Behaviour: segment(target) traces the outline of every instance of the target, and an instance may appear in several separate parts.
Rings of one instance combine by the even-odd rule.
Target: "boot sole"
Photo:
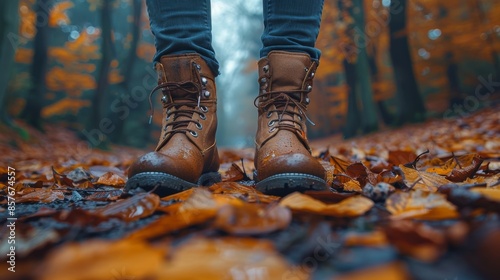
[[[281,174],[273,175],[261,181],[256,183],[256,189],[261,192],[266,194],[280,196],[285,196],[289,194],[294,192],[315,191],[327,190],[328,189],[326,181],[316,176],[311,175],[307,174],[297,173],[283,173]]]
[[[175,176],[166,173],[156,172],[144,172],[135,175],[128,179],[124,190],[128,192],[135,189],[140,188],[147,192],[154,190],[153,192],[161,197],[167,196],[173,194],[187,190],[194,187],[203,186],[208,186],[221,181],[221,175],[217,172],[213,172],[202,174],[196,184],[184,180]]]

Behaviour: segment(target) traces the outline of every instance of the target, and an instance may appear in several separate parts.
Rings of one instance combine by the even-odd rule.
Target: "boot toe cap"
[[[306,174],[315,176],[324,179],[325,177],[325,170],[318,160],[309,155],[298,153],[294,153],[292,154],[288,154],[277,156],[262,162],[258,171],[258,177],[260,181],[271,176],[280,174],[293,173]]]
[[[189,182],[196,182],[200,174],[199,170],[196,170],[195,166],[189,161],[184,160],[177,158],[173,158],[163,154],[156,152],[150,152],[140,157],[129,167],[128,172],[128,177],[130,178],[135,175],[140,173],[153,172],[165,173],[179,178]]]

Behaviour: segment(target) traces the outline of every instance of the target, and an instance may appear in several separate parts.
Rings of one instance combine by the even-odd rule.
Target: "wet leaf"
[[[251,203],[270,203],[279,200],[281,198],[276,196],[266,195],[256,190],[254,187],[246,186],[233,182],[222,182],[215,184],[209,188],[214,194],[220,194],[229,195]]]
[[[445,251],[447,245],[445,237],[443,232],[433,229],[425,224],[404,220],[399,221],[394,221],[385,227],[384,226],[384,231],[389,241],[402,253],[413,257],[425,262],[432,262],[437,260]]]
[[[436,192],[439,186],[447,184],[451,182],[445,178],[437,174],[424,171],[419,171],[415,169],[406,167],[402,165],[398,167],[400,167],[403,172],[405,176],[404,182],[407,186],[413,189],[418,189],[432,192]]]
[[[66,175],[67,178],[71,180],[75,183],[79,183],[83,181],[88,181],[92,179],[91,175],[83,168],[82,167],[78,167],[67,174]]]
[[[467,178],[471,178],[474,176],[481,165],[484,159],[474,154],[470,164],[459,169],[453,169],[449,175],[445,178],[453,182],[461,182],[467,179]]]
[[[160,198],[156,194],[150,193],[140,193],[130,198],[126,199],[116,202],[110,204],[104,207],[97,209],[93,211],[94,214],[99,215],[103,217],[116,217],[128,222],[134,221],[144,217],[150,216],[156,209],[160,203]]]
[[[458,217],[458,213],[456,207],[448,201],[444,195],[437,193],[431,193],[418,190],[407,192],[399,191],[391,195],[386,202],[386,208],[393,216],[390,217],[393,219],[406,219],[410,218],[414,219],[431,220],[453,219]]]
[[[176,279],[180,280],[199,279],[213,280],[226,279],[293,279],[307,279],[308,277],[299,271],[294,271],[292,267],[276,252],[270,242],[264,240],[245,238],[228,238],[207,239],[205,238],[193,239],[175,250],[171,260],[167,265],[162,266],[156,277],[159,279]]]
[[[231,234],[242,235],[247,235],[262,234],[284,229],[288,226],[292,218],[291,211],[287,208],[280,206],[276,204],[268,206],[260,204],[247,204],[227,206],[221,208],[218,213],[215,222],[215,226],[220,229]]]
[[[356,196],[350,197],[335,204],[326,204],[309,196],[296,192],[285,197],[280,201],[280,205],[288,207],[293,210],[322,215],[340,217],[353,217],[362,215],[371,209],[374,204],[371,200],[361,196]]]
[[[104,185],[116,187],[123,187],[125,184],[125,180],[121,177],[113,173],[109,172],[106,173],[98,178],[97,182],[94,184],[100,185]]]
[[[164,248],[155,248],[140,241],[136,240],[125,240],[116,241],[92,240],[81,243],[73,243],[67,244],[50,253],[47,258],[42,267],[44,273],[41,275],[41,279],[59,280],[73,279],[77,280],[92,279],[99,280],[132,278],[133,279],[143,279],[153,275],[161,266],[165,252]]]
[[[377,230],[367,233],[350,232],[346,235],[344,240],[346,246],[368,246],[372,247],[387,246],[388,244],[387,238],[383,232],[379,230]]]
[[[416,159],[417,155],[412,151],[394,150],[396,151],[389,151],[388,158],[388,162],[396,166],[403,165],[410,163],[411,163]]]
[[[41,189],[37,189],[34,191],[26,194],[16,199],[16,203],[23,203],[27,202],[40,203],[48,203],[52,202],[56,200],[62,200],[64,199],[64,195],[62,191],[59,191],[53,190],[49,188],[43,188]]]

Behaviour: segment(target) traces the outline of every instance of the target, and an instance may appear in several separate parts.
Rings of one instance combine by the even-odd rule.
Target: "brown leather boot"
[[[312,157],[306,134],[306,120],[310,121],[306,114],[309,99],[308,95],[312,88],[312,82],[318,63],[312,60],[308,54],[279,51],[273,51],[268,54],[267,58],[263,58],[258,62],[259,72],[260,93],[255,102],[258,109],[258,130],[256,136],[256,152],[255,156],[256,178],[256,188],[260,191],[268,194],[283,195],[296,191],[315,190],[323,190],[327,188],[325,179],[325,170],[317,159]]]
[[[155,189],[155,193],[164,196],[191,188],[200,185],[210,185],[220,180],[219,167],[219,159],[215,139],[217,123],[216,108],[216,89],[213,74],[203,59],[196,54],[162,56],[156,67],[159,77],[158,86],[153,90],[152,94],[157,90],[162,89],[163,118],[161,135],[156,150],[137,159],[130,167],[128,171],[129,180],[126,185],[126,190],[137,188],[148,190]]]

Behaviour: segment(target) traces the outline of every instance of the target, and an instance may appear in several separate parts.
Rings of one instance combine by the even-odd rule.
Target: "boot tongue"
[[[180,89],[171,91],[170,94],[173,99],[182,98],[187,98],[191,97],[196,100],[198,94],[194,93],[197,89],[192,83],[200,78],[195,75],[196,68],[195,70],[196,65],[191,55],[177,57],[163,57],[160,62],[156,64],[156,68],[158,75],[158,83],[175,83],[184,86],[188,91]]]
[[[311,61],[308,55],[299,53],[295,54],[275,52],[271,52],[268,56],[268,60],[270,67],[272,83],[270,86],[270,91],[283,91],[283,92],[303,89],[303,83],[309,69],[308,68],[311,63]],[[294,99],[300,100],[300,93],[290,94]]]

